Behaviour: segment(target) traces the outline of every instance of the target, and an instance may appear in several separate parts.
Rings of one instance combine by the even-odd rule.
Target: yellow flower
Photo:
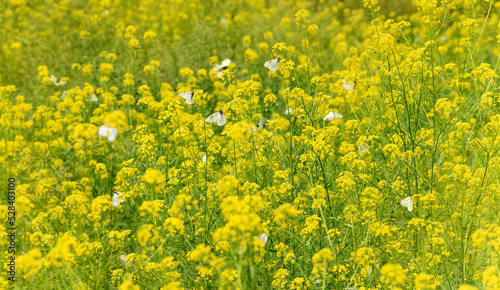
[[[19,256],[17,259],[17,265],[20,272],[23,273],[25,278],[28,278],[36,274],[41,268],[43,264],[42,254],[39,249],[36,248],[29,251],[24,255]]]
[[[365,8],[374,11],[372,12],[376,12],[380,10],[380,5],[379,5],[377,0],[363,0],[363,4]]]
[[[38,76],[43,78],[44,77],[49,77],[49,72],[47,66],[39,66],[38,69]]]
[[[276,209],[274,211],[274,220],[277,224],[281,224],[284,219],[288,217],[294,217],[298,215],[298,212],[296,208],[288,203],[286,203],[281,205]],[[286,223],[284,223],[283,226],[286,226]]]
[[[251,45],[250,44],[252,43],[252,38],[249,36],[244,36],[242,40],[243,47],[247,47]]]
[[[184,222],[183,220],[178,218],[170,217],[171,218],[167,218],[163,224],[163,227],[168,231],[171,233],[176,233],[180,235],[184,235]]]
[[[318,25],[314,24],[307,26],[307,31],[305,32],[311,36],[316,36],[317,34],[318,29],[319,29]]]
[[[47,255],[47,257],[51,264],[59,267],[63,265],[63,261],[64,262],[71,265],[75,256],[74,248],[76,250],[78,243],[76,238],[69,233],[65,233],[64,235],[59,238],[55,246],[51,249]]]
[[[333,258],[333,253],[330,249],[326,248],[324,248],[322,249],[313,255],[312,260],[315,265],[325,265],[328,261],[332,261],[334,257]]]
[[[406,279],[403,269],[401,265],[388,263],[383,266],[382,265],[381,272],[382,276],[386,283],[392,286],[403,285]]]
[[[150,184],[152,184],[161,183],[165,181],[166,177],[161,171],[154,169],[147,169],[145,173],[142,178],[142,180]]]
[[[125,280],[118,288],[120,290],[140,290],[140,288],[139,286],[134,284],[133,281],[129,280]]]
[[[85,76],[90,76],[92,74],[93,66],[92,64],[85,64],[82,68],[82,75]]]
[[[205,261],[210,254],[211,252],[211,247],[203,244],[198,244],[194,250],[187,253],[187,259],[193,261],[197,262],[200,261]]]
[[[309,23],[311,21],[306,18],[309,16],[309,12],[307,10],[301,9],[302,10],[298,10],[295,15],[295,20],[297,25],[302,25],[300,26],[305,27],[305,24]]]
[[[148,224],[144,224],[137,232],[137,240],[141,246],[145,246],[148,242],[153,236],[153,235],[151,232],[153,225]]]
[[[268,43],[264,42],[260,42],[262,43],[259,43],[259,51],[263,54],[268,53],[269,49],[269,47]]]
[[[183,290],[186,288],[183,288],[181,282],[171,282],[161,288],[161,290]]]
[[[140,46],[140,45],[139,41],[135,38],[133,38],[128,41],[128,45],[129,49],[130,49],[134,52],[138,50]]]
[[[87,31],[83,30],[79,32],[81,33],[79,34],[81,39],[83,40],[87,39],[87,37],[91,34]]]
[[[480,290],[477,287],[470,285],[462,285],[456,290]]]
[[[99,70],[102,76],[103,75],[108,75],[112,73],[113,71],[113,65],[108,63],[102,63],[100,66]]]
[[[145,216],[148,214],[152,215],[153,217],[158,218],[162,212],[165,205],[165,201],[161,200],[155,200],[153,201],[144,201],[138,208],[140,216]]]
[[[103,124],[108,127],[116,127],[120,133],[127,131],[129,129],[128,120],[128,119],[124,111],[120,110],[116,110],[107,114],[106,115],[103,120]]]
[[[250,64],[254,64],[258,58],[258,54],[253,50],[249,48],[248,47],[245,51],[244,55],[245,61],[246,62]]]
[[[420,273],[415,278],[415,286],[417,290],[430,289],[438,289],[436,288],[442,284],[434,277],[434,276],[430,274]]]
[[[237,187],[238,183],[238,181],[235,176],[230,175],[226,175],[220,179],[217,185],[217,189],[219,193],[224,194],[229,192],[233,190]]]
[[[226,269],[221,273],[221,277],[223,285],[227,286],[231,286],[231,282],[235,280],[238,276],[238,271],[233,269]]]
[[[147,44],[155,42],[156,34],[153,30],[149,30],[145,32],[143,36],[144,42]]]

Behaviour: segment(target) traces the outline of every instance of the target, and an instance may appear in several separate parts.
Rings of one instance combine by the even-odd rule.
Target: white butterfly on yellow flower
[[[226,119],[222,110],[220,110],[210,115],[206,120],[206,122],[211,123],[217,123],[218,126],[223,126],[225,125],[227,120]]]
[[[413,208],[413,202],[411,198],[413,197],[411,195],[407,197],[402,200],[401,199],[401,204],[404,208],[405,206],[409,212],[412,212]]]
[[[271,71],[277,71],[280,61],[280,57],[277,58],[273,59],[272,59],[265,62],[264,65],[267,68]]]
[[[356,83],[351,81],[348,82],[350,83],[346,83],[346,82],[343,78],[342,81],[343,82],[342,86],[345,90],[350,91],[355,89]]]
[[[127,255],[123,254],[119,256],[120,260],[124,262],[125,263],[127,267],[129,267],[133,265],[133,260],[131,259],[127,259]]]
[[[265,246],[266,242],[267,244],[268,237],[264,231],[259,237],[259,238]]]
[[[227,59],[225,59],[220,63],[222,64],[216,64],[213,68],[214,71],[221,71],[227,69],[231,63],[231,60]]]
[[[337,119],[342,119],[343,117],[342,115],[336,112],[332,111],[330,111],[324,118],[324,120],[328,120],[331,121]]]
[[[117,191],[113,191],[112,203],[113,207],[118,207],[123,201],[123,197],[119,197],[123,194]]]
[[[118,133],[118,129],[115,127],[108,127],[104,125],[102,125],[99,129],[98,131],[98,135],[102,137],[107,137],[109,142],[111,142],[111,143],[115,141]]]
[[[58,81],[56,77],[53,75],[51,75],[50,78],[54,85],[59,86],[65,85],[66,83],[66,81]]]
[[[194,100],[193,99],[194,93],[193,91],[190,91],[181,93],[177,94],[182,98],[185,99],[186,103],[189,104],[193,104]]]
[[[369,149],[369,145],[366,143],[361,144],[363,145],[358,146],[358,154],[359,156],[363,156]]]
[[[258,131],[257,130],[261,129],[266,121],[266,118],[262,118],[259,122],[259,123],[255,125],[252,129],[252,130],[254,133]]]

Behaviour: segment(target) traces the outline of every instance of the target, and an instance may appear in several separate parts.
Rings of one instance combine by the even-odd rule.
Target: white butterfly
[[[113,207],[118,207],[123,201],[123,197],[118,197],[123,194],[122,193],[115,191],[113,191],[112,203]]]
[[[264,65],[267,68],[271,71],[277,71],[279,65],[280,59],[280,57],[274,59],[272,59],[265,62]]]
[[[366,143],[361,144],[363,145],[358,146],[358,154],[359,156],[363,156],[366,152],[364,152],[369,150],[369,145]]]
[[[294,111],[292,110],[294,109],[290,108],[285,110],[285,114],[290,114],[290,113]]]
[[[226,28],[227,26],[227,19],[225,18],[221,18],[220,22],[222,26]]]
[[[254,133],[259,129],[263,128],[264,123],[266,122],[266,118],[262,118],[257,125],[255,125],[252,129],[252,130]]]
[[[66,83],[66,81],[58,81],[56,77],[53,75],[51,75],[50,78],[54,85],[58,86],[65,85]]]
[[[127,255],[123,254],[119,256],[120,260],[123,261],[126,265],[127,266],[129,267],[133,265],[133,261],[132,260],[128,260],[127,258]]]
[[[268,237],[264,231],[259,237],[259,238],[265,246],[266,242],[267,244]]]
[[[225,59],[220,63],[222,64],[218,64],[214,66],[213,70],[216,71],[221,71],[227,69],[231,63],[231,60],[227,59]]]
[[[205,153],[202,157],[202,162],[206,162],[207,156]]]
[[[180,93],[178,94],[181,98],[185,99],[186,103],[189,104],[193,104],[193,99],[194,93],[193,91],[189,91],[187,92]]]
[[[401,204],[404,208],[405,206],[409,212],[412,212],[413,208],[413,202],[411,198],[412,197],[411,195],[407,197],[402,200],[401,199]]]
[[[90,101],[93,102],[98,102],[98,99],[96,95],[94,94],[92,94],[91,98],[90,96]]]
[[[98,135],[102,137],[107,137],[109,142],[114,142],[116,139],[118,133],[118,129],[115,127],[108,127],[104,125],[103,125],[99,128],[98,133]]]
[[[348,82],[350,83],[346,83],[346,82],[343,78],[342,80],[343,84],[342,85],[343,88],[348,91],[354,90],[355,88],[356,83],[354,83],[351,81]]]
[[[63,92],[61,96],[60,99],[64,99],[67,95],[67,91],[66,90],[64,91]]]
[[[206,120],[206,122],[210,123],[214,123],[216,122],[218,126],[224,126],[226,123],[226,119],[224,115],[222,110],[220,110],[210,115]]]
[[[336,112],[332,111],[330,111],[324,118],[324,120],[328,120],[331,121],[337,119],[342,119],[343,117],[342,115]]]

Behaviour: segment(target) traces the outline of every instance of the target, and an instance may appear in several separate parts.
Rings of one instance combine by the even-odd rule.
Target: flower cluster
[[[3,45],[0,54],[0,111],[2,163],[8,165],[4,180],[16,177],[16,227],[22,231],[17,244],[17,287],[96,289],[106,285],[114,289],[440,289],[498,289],[500,285],[500,228],[498,224],[500,131],[499,48],[494,45],[500,6],[493,1],[417,1],[397,4],[387,1],[365,0],[360,3],[337,1],[244,1],[243,6],[229,1],[182,1],[129,3],[104,0],[85,3],[10,1],[0,14]],[[0,224],[0,244],[6,246],[9,230]],[[4,276],[0,278],[0,288],[10,287]],[[10,256],[3,255],[4,266]]]

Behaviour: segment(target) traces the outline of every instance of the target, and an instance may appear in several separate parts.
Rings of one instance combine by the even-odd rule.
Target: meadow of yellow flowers
[[[72,0],[8,0],[0,2],[0,148],[1,174],[0,239],[2,266],[0,289],[500,289],[500,78],[500,3],[490,0],[337,1],[249,0],[190,1]]]

